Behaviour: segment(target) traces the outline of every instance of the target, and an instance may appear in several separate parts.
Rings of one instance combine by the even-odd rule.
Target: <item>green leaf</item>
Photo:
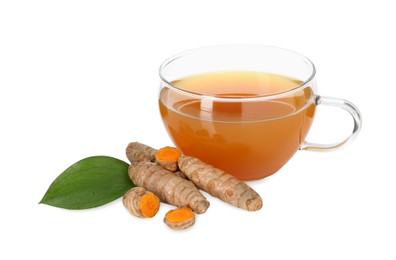
[[[122,196],[128,190],[134,186],[128,175],[128,163],[115,158],[106,156],[89,157],[79,161],[68,168],[60,175],[52,183],[45,194],[40,203],[67,209],[86,209],[100,206],[110,202]]]

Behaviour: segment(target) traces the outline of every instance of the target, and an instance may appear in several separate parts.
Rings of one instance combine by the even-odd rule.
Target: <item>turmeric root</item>
[[[158,150],[144,144],[137,142],[130,142],[126,149],[126,155],[128,159],[131,163],[134,162],[156,162],[160,165],[169,170],[176,172],[177,168],[177,160],[181,155],[180,151],[176,148],[167,146]],[[182,177],[182,173],[180,172],[176,174]]]
[[[134,187],[129,190],[124,194],[123,198],[123,202],[124,206],[128,209],[130,213],[138,217],[147,218],[151,218],[155,216],[159,209],[160,205],[160,201],[158,197],[154,194],[141,187]]]
[[[175,172],[176,171],[178,167],[177,163],[179,158],[181,155],[180,151],[177,148],[173,147],[167,146],[160,149],[156,152],[156,159],[157,163],[166,169],[170,171]]]
[[[193,211],[189,208],[176,208],[178,209],[171,210],[167,212],[165,216],[164,221],[170,228],[178,230],[187,228],[191,226],[195,223],[195,215]]]
[[[176,171],[172,173],[184,179],[188,180],[188,178],[184,175],[185,174],[180,171]]]
[[[190,208],[195,212],[200,214],[205,212],[209,206],[209,202],[205,198],[192,182],[182,178],[175,174],[154,163],[146,162],[133,162],[128,169],[128,174],[135,185],[143,187],[157,195],[161,201],[179,207],[186,207]]]
[[[246,184],[227,173],[210,165],[207,164],[196,158],[188,156],[179,157],[178,164],[180,169],[197,187],[222,200],[234,206],[251,211],[259,210],[262,206],[262,200],[259,194]]]
[[[134,162],[140,161],[149,162],[155,162],[155,155],[157,151],[157,150],[151,147],[144,144],[142,144],[138,142],[130,142],[126,149],[126,155],[128,159],[131,163]]]

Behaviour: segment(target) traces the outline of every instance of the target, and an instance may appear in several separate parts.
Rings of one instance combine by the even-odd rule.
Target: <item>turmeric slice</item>
[[[128,159],[131,163],[134,162],[142,161],[149,162],[155,162],[155,155],[157,151],[157,150],[151,147],[144,144],[142,144],[138,142],[132,142],[130,143],[129,143],[126,149],[126,155]]]
[[[187,177],[190,180],[199,188],[220,199],[234,206],[251,211],[255,211],[261,209],[262,205],[262,200],[259,194],[245,183],[219,169],[213,167],[196,158],[188,156],[179,157],[178,164],[180,169]]]
[[[170,171],[174,172],[178,169],[178,165],[177,164],[178,160],[181,155],[181,153],[178,149],[174,147],[167,146],[160,149],[156,152],[156,159],[157,163],[166,169]]]
[[[129,211],[132,215],[143,218],[151,218],[155,216],[159,209],[160,205],[160,201],[158,197],[154,194],[141,187],[134,187],[129,190],[124,194],[123,199],[123,204]]]
[[[185,229],[191,226],[195,223],[195,215],[193,211],[189,208],[176,208],[178,209],[171,210],[167,212],[165,216],[164,221],[171,229],[177,229],[175,230]]]
[[[133,162],[128,169],[128,174],[135,185],[142,187],[155,194],[164,202],[179,207],[186,207],[190,208],[195,212],[200,214],[205,212],[209,206],[209,202],[205,198],[192,182],[182,178],[177,175],[176,174],[165,169],[161,166],[154,163],[146,162]]]

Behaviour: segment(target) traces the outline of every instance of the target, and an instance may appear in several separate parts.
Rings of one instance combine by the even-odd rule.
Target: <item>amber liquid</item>
[[[292,94],[274,99],[261,99],[251,100],[247,98],[283,92],[298,86],[301,82],[297,80],[278,75],[260,72],[233,71],[208,73],[191,76],[171,82],[177,87],[187,91],[220,97],[231,97],[226,101],[215,99],[202,99],[177,92],[167,87],[162,88],[160,95],[160,109],[164,124],[175,144],[186,155],[195,156],[206,162],[224,170],[242,180],[251,180],[263,178],[276,172],[288,161],[299,148],[306,136],[313,120],[315,109],[313,91],[309,86]]]

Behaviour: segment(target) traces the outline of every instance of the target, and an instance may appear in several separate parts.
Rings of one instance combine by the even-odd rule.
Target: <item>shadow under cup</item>
[[[314,65],[306,58],[294,52],[274,47],[250,45],[230,45],[200,48],[177,55],[166,60],[160,68],[161,85],[159,97],[159,107],[164,124],[174,144],[186,155],[194,156],[243,180],[252,180],[264,178],[276,172],[302,147],[313,150],[334,149],[332,145],[318,145],[306,143],[305,138],[311,126],[320,97],[316,94],[315,71]]]

